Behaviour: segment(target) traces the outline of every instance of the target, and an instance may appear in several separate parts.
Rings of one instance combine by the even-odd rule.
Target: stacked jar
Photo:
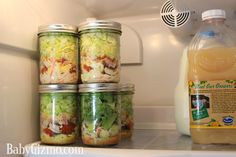
[[[134,84],[120,84],[120,93],[121,111],[121,134],[122,138],[131,138],[133,133],[134,120],[133,113],[133,96],[135,88]]]
[[[39,65],[40,79],[39,91],[40,95],[40,132],[41,142],[47,144],[58,144],[56,145],[70,144],[75,142],[77,138],[77,95],[78,71],[78,30],[76,26],[67,25],[63,24],[53,24],[51,25],[40,26],[38,35],[39,41],[40,63]]]
[[[79,84],[79,89],[81,112],[81,134],[83,143],[87,145],[100,146],[104,146],[118,144],[120,140],[120,130],[121,126],[120,115],[120,102],[118,88],[119,90],[120,72],[120,46],[121,24],[116,22],[103,20],[93,20],[91,21],[87,21],[79,25],[79,36],[80,58],[81,79],[83,84]]]

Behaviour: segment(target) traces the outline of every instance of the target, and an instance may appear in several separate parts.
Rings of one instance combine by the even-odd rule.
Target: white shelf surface
[[[183,151],[177,150],[160,150],[136,149],[108,148],[98,148],[78,147],[74,147],[52,146],[46,146],[44,145],[34,146],[40,143],[36,142],[26,146],[29,151],[28,153],[23,156],[26,157],[53,157],[57,156],[70,157],[76,157],[80,156],[85,157],[204,157],[223,157],[221,156],[228,157],[234,157],[236,156],[236,152],[226,151],[219,152],[217,151],[193,151],[187,150]],[[60,150],[61,148],[62,153],[53,153],[56,150]],[[67,151],[62,152],[62,148]],[[71,153],[69,152],[74,152],[76,153]],[[39,152],[38,154],[36,153]],[[67,154],[64,153],[66,152]]]
[[[83,145],[80,140],[75,144],[67,146],[57,146],[41,145],[40,142],[33,143],[25,146],[25,149],[28,150],[24,157],[53,157],[57,156],[70,157],[76,157],[80,156],[85,157],[236,157],[236,145],[206,145],[194,144],[189,136],[185,136],[181,135],[174,130],[135,130],[134,134],[132,139],[122,140],[118,145],[105,148],[100,148],[90,147]],[[44,152],[44,154],[41,153]]]

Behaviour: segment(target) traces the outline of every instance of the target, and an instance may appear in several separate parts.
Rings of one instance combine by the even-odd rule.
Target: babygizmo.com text
[[[24,146],[20,143],[19,144],[14,146],[14,145],[10,143],[6,143],[6,154],[9,155],[26,155],[33,154],[37,155],[54,154],[83,154],[83,147],[70,147],[50,146],[40,145],[39,143],[35,143],[30,145]]]

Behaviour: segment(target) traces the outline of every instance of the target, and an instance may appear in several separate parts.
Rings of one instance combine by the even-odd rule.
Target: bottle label
[[[219,81],[189,81],[189,92],[190,100],[189,98],[190,114],[191,128],[236,128],[236,80],[221,80]]]

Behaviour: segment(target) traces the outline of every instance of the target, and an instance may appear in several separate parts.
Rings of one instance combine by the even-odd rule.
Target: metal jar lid
[[[78,85],[79,89],[79,93],[90,92],[117,92],[119,89],[119,85],[116,83],[94,83],[90,84],[80,84]]]
[[[63,32],[76,33],[74,34],[78,33],[78,27],[76,26],[64,24],[52,24],[48,25],[45,25],[39,26],[38,31],[39,33],[38,34],[46,32]]]
[[[134,92],[135,88],[135,85],[133,84],[128,83],[124,84],[119,84],[119,90],[122,92],[131,91],[129,92]]]
[[[79,25],[79,32],[84,31],[82,30],[95,29],[99,28],[102,29],[109,29],[116,30],[120,32],[121,32],[121,24],[117,22],[105,20],[89,20],[80,24]]]
[[[77,91],[77,85],[72,85],[60,84],[60,85],[58,84],[56,85],[39,85],[39,93],[44,93],[59,92],[67,92],[76,93]]]

